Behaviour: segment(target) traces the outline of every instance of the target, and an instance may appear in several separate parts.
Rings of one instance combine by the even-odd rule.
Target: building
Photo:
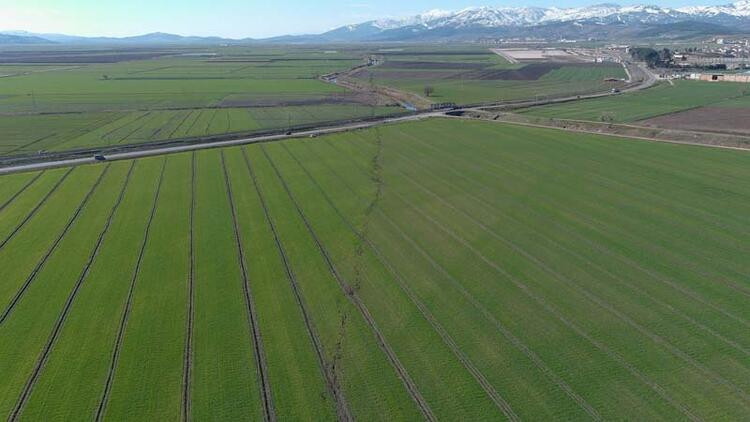
[[[750,83],[750,74],[696,74],[698,75],[697,79],[704,81],[723,82],[731,82],[746,83]],[[695,75],[691,75],[691,79],[693,79]]]

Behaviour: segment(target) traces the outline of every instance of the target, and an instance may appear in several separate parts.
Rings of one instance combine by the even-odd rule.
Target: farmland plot
[[[713,105],[729,104],[747,104],[746,96],[743,94],[741,84],[731,83],[712,83],[697,81],[676,81],[674,86],[664,83],[643,91],[634,92],[615,97],[594,99],[561,104],[543,106],[526,109],[521,112],[532,115],[546,117],[597,121],[632,122],[692,109]]]
[[[436,119],[321,137],[13,176],[5,197],[21,192],[0,214],[0,220],[13,234],[0,250],[3,313],[0,317],[0,369],[9,376],[0,391],[0,408],[10,419],[80,419],[100,415],[102,419],[274,419],[458,420],[743,419],[750,411],[750,322],[748,273],[750,190],[744,183],[750,158],[742,152],[653,143],[491,123]]]

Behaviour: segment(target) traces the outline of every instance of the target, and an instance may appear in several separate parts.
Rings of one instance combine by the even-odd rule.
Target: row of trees
[[[652,48],[646,47],[637,47],[629,49],[632,58],[637,61],[642,61],[647,63],[647,65],[651,67],[664,66],[668,65],[672,60],[672,51],[666,48],[658,51]]]

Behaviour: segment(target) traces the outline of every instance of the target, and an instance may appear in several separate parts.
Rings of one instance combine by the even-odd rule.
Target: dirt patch
[[[509,80],[530,81],[537,80],[551,71],[561,68],[563,65],[559,63],[534,63],[525,66],[519,69],[488,69],[462,73],[463,74],[451,76],[452,79],[490,80]]]
[[[433,70],[437,69],[454,70],[463,70],[482,69],[488,66],[487,64],[483,63],[448,62],[411,61],[389,61],[378,67],[382,69],[420,69]]]
[[[381,79],[389,79],[393,80],[408,79],[427,79],[431,80],[440,79],[448,79],[457,75],[459,73],[450,71],[426,70],[385,70],[379,69],[372,74],[376,80]],[[367,69],[363,69],[351,74],[351,76],[365,81],[369,79],[370,75],[370,71]]]
[[[225,98],[220,104],[221,107],[268,107],[291,106],[335,105],[384,105],[382,99],[373,93],[363,92],[349,92],[345,93],[337,93],[325,96],[313,97],[282,98],[265,97]]]
[[[638,123],[651,127],[658,127],[662,128],[727,133],[750,134],[750,108],[703,107],[690,110],[657,117],[640,122]]]
[[[533,81],[538,80],[550,72],[565,67],[576,67],[587,68],[592,65],[589,63],[577,63],[549,61],[548,62],[532,63],[524,66],[518,69],[486,69],[461,73],[448,77],[452,79],[481,80],[498,80],[521,81]]]

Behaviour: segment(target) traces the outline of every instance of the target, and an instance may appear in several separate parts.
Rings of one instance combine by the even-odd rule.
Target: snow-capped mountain
[[[456,11],[434,10],[418,15],[400,19],[386,19],[366,23],[382,30],[389,30],[409,26],[421,26],[431,29],[447,26],[459,27],[478,26],[490,27],[507,26],[526,26],[546,23],[591,20],[639,20],[644,23],[657,21],[722,16],[741,18],[750,17],[750,0],[742,0],[732,4],[721,6],[695,6],[673,9],[650,5],[622,6],[607,3],[577,8],[549,8],[527,7],[513,8],[475,7]],[[353,30],[358,25],[349,25]]]
[[[700,16],[716,16],[724,14],[725,15],[739,17],[750,17],[750,0],[743,0],[726,6],[701,6],[685,7],[676,10],[689,15]]]
[[[528,32],[529,28],[536,27],[550,28],[581,27],[596,25],[628,25],[634,28],[676,24],[691,21],[698,22],[701,29],[709,25],[721,25],[733,30],[739,28],[750,30],[750,0],[742,0],[734,3],[721,6],[696,6],[677,8],[668,8],[652,5],[621,6],[607,3],[577,8],[558,8],[520,7],[516,8],[476,7],[455,11],[435,10],[404,18],[394,18],[378,20],[342,27],[322,35],[324,39],[334,40],[339,39],[352,41],[413,39],[426,36],[447,37],[453,38],[469,32],[487,34],[491,29],[501,33],[513,30],[520,32]]]

